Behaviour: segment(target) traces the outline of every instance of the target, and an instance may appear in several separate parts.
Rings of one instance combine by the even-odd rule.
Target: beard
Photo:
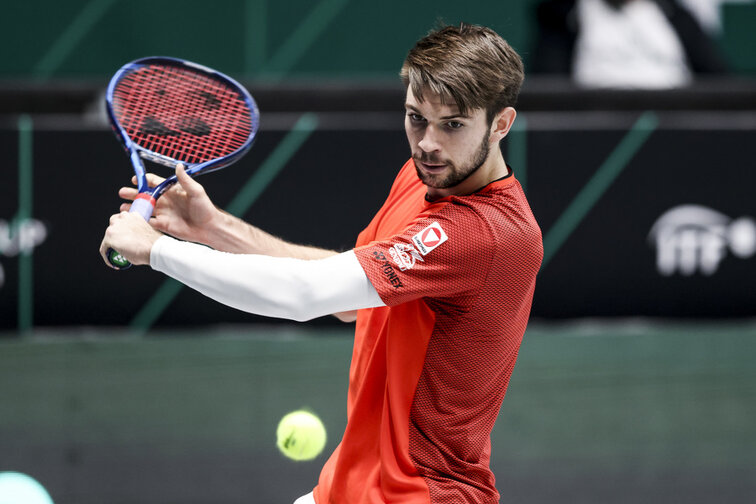
[[[428,187],[439,189],[445,189],[453,187],[461,183],[477,171],[486,161],[489,153],[488,138],[488,134],[486,134],[472,158],[465,164],[458,166],[449,160],[442,160],[431,154],[423,152],[418,156],[412,156],[416,161],[429,164],[442,164],[446,165],[447,170],[441,173],[435,174],[424,171],[416,165],[416,170],[418,178]]]

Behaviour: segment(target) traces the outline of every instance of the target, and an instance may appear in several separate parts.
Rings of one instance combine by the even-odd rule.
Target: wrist
[[[228,212],[217,208],[215,212],[204,230],[204,235],[206,239],[205,244],[216,250],[235,253],[250,253],[249,248],[245,245],[246,241],[241,228],[244,227],[242,221]]]
[[[201,221],[201,223],[195,224],[191,234],[194,236],[187,237],[186,241],[198,243],[213,247],[213,243],[216,239],[215,237],[223,230],[223,221],[222,212],[214,206],[208,217],[206,215]]]

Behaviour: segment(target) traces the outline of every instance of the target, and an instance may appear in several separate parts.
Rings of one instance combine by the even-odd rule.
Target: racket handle
[[[129,268],[133,265],[119,253],[112,248],[108,248],[106,254],[108,261],[112,267],[118,270],[124,270]]]
[[[148,222],[154,210],[155,200],[153,197],[146,194],[139,194],[132,204],[130,209],[130,213],[135,212],[142,216]],[[106,253],[107,259],[111,266],[118,270],[124,270],[129,268],[133,265],[119,253],[115,249],[109,248]]]

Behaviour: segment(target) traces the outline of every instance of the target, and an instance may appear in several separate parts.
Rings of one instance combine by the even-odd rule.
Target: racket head
[[[139,180],[144,170],[141,160],[145,159],[173,169],[182,162],[191,176],[225,167],[237,160],[250,149],[259,128],[259,110],[255,101],[246,89],[235,80],[221,73],[201,65],[177,58],[155,56],[135,60],[121,67],[111,79],[106,92],[106,107],[109,119],[118,139],[130,154]]]
[[[255,101],[243,86],[228,76],[199,64],[176,58],[156,56],[132,61],[119,69],[111,79],[106,92],[106,109],[113,130],[128,153],[137,178],[139,194],[129,210],[138,213],[147,221],[152,214],[156,199],[176,181],[175,173],[154,188],[149,187],[143,161],[145,159],[173,169],[181,162],[190,176],[195,176],[225,167],[236,161],[250,149],[259,128],[259,110]],[[108,249],[107,256],[109,263],[116,269],[127,269],[131,264],[114,249]]]

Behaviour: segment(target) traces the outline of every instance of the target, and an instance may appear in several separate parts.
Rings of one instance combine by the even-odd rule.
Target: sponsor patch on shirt
[[[438,222],[434,222],[413,236],[412,240],[416,247],[423,256],[427,255],[429,253],[443,243],[447,241],[448,237]]]
[[[415,265],[416,261],[425,261],[421,255],[412,244],[397,243],[390,248],[389,252],[394,262],[402,272],[412,268]]]
[[[396,272],[393,266],[389,262],[385,255],[379,251],[374,251],[373,254],[374,258],[382,265],[380,267],[388,282],[396,289],[403,287],[403,285]]]

